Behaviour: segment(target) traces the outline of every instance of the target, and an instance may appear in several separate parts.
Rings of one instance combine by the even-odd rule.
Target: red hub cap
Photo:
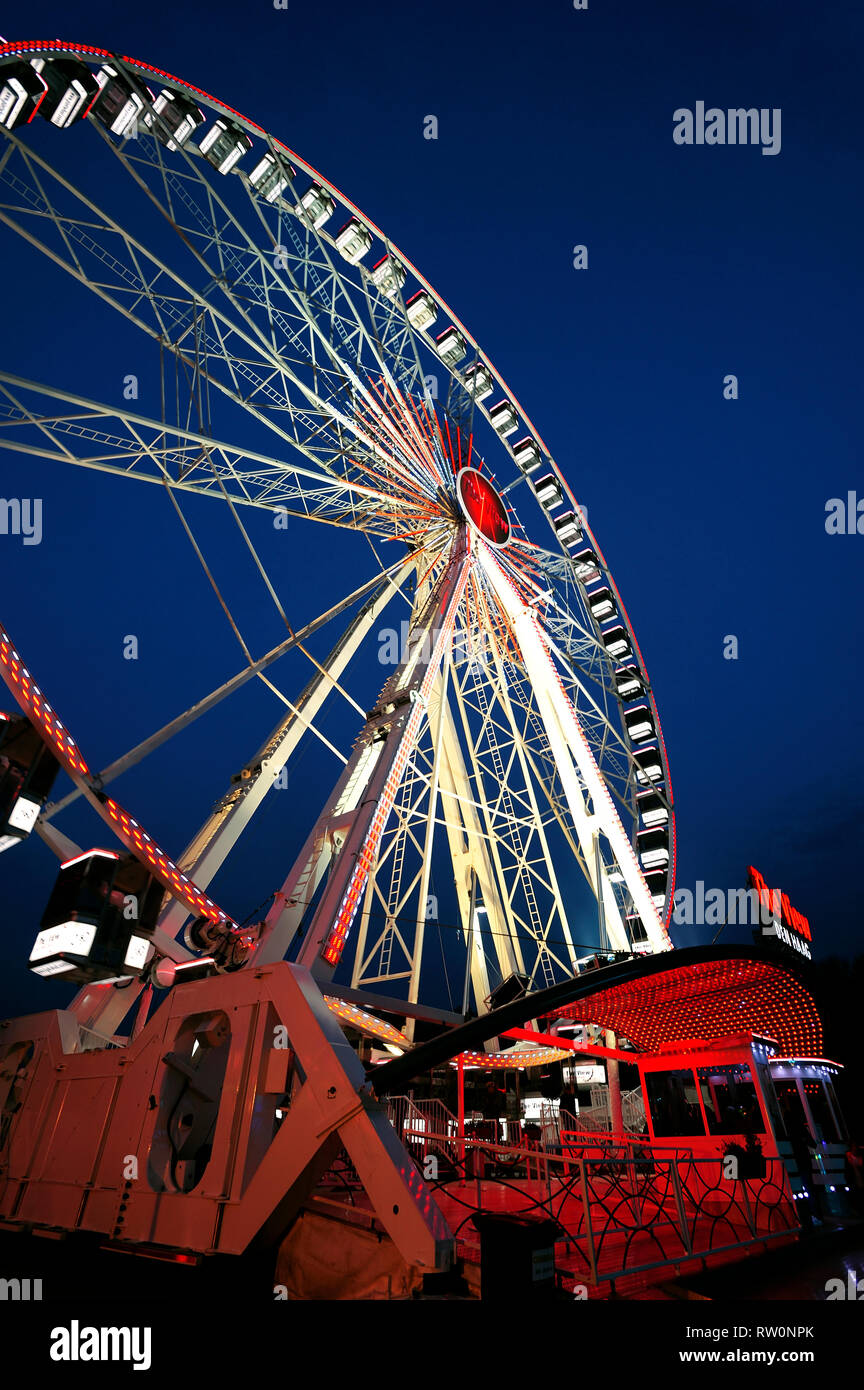
[[[500,495],[484,475],[474,468],[463,468],[457,475],[457,495],[462,511],[473,528],[490,544],[497,548],[505,546],[510,538],[511,528],[505,505]]]

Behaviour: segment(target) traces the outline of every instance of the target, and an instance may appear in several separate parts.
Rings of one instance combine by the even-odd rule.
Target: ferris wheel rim
[[[357,216],[362,222],[406,268],[464,337],[467,343],[501,388],[544,455],[544,462],[553,470],[566,498],[579,511],[573,490],[533,422],[488,356],[462,321],[416,266],[356,204],[302,156],[263,127],[212,94],[186,80],[142,60],[105,49],[63,40],[27,40],[0,44],[0,66],[6,59],[43,54],[47,57],[66,54],[90,62],[113,59],[141,74],[155,76],[169,85],[227,116],[284,153],[338,200],[339,205]],[[630,639],[640,673],[644,678],[646,699],[653,714],[663,773],[660,783],[669,809],[670,859],[664,918],[667,926],[672,915],[677,849],[677,840],[671,779],[666,745],[656,701],[636,634],[610,568],[591,528],[584,517],[582,528],[597,556],[602,576],[615,594],[620,618]],[[570,557],[562,542],[556,538],[561,558],[568,568],[575,588],[579,592]],[[619,700],[618,715],[622,729],[624,725],[623,704]],[[616,663],[610,656],[606,661],[611,674]],[[488,420],[488,413],[476,399],[473,408],[482,409]],[[547,523],[554,532],[551,515],[546,513]],[[631,775],[631,780],[635,794],[636,779]]]

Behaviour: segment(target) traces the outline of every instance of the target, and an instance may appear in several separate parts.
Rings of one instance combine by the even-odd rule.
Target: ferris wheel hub
[[[485,475],[475,468],[467,467],[460,470],[456,479],[457,498],[462,512],[473,529],[495,548],[504,548],[510,540],[511,528],[506,506],[501,496]]]

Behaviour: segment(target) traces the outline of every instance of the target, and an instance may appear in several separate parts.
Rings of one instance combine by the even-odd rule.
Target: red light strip
[[[234,932],[239,930],[235,922],[189,879],[131,815],[112,798],[98,792],[93,784],[94,777],[75,741],[63,725],[24,665],[7,632],[0,626],[0,674],[22,710],[79,788],[128,849],[150,868],[155,878],[196,916],[202,916]]]
[[[522,1050],[512,1049],[506,1052],[490,1053],[471,1051],[464,1052],[451,1059],[450,1065],[457,1065],[461,1061],[465,1067],[484,1069],[523,1069],[531,1067],[543,1066],[556,1061],[562,1061],[572,1056],[569,1051],[545,1047],[534,1050]],[[633,1061],[633,1054],[626,1054],[629,1061]]]
[[[583,1043],[561,1038],[555,1035],[543,1034],[533,1030],[517,1027],[505,1031],[500,1036],[539,1044],[544,1060],[556,1060],[556,1057],[564,1058],[573,1053],[589,1056],[609,1057],[630,1063],[634,1062],[634,1054],[620,1049],[614,1049],[591,1043]]]

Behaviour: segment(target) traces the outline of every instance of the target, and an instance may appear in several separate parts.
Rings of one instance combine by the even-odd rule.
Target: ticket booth
[[[845,1163],[848,1135],[832,1084],[841,1067],[828,1059],[780,1057],[777,1043],[749,1032],[723,1038],[662,1044],[658,1051],[638,1058],[650,1143],[658,1148],[690,1149],[696,1157],[739,1157],[742,1177],[763,1177],[766,1161],[780,1157],[786,1167],[795,1200],[807,1201],[826,1216],[850,1215]]]

